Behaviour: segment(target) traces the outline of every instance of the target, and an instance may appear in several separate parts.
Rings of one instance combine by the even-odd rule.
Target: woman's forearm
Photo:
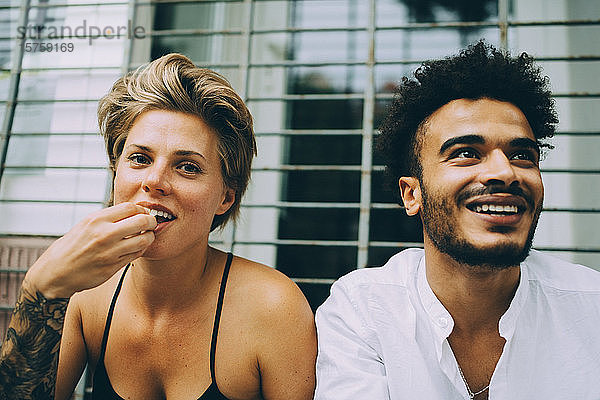
[[[69,299],[46,299],[39,291],[29,290],[25,281],[19,295],[7,333],[6,337],[2,345],[0,356],[0,400],[53,399],[55,384],[59,350],[65,315]]]

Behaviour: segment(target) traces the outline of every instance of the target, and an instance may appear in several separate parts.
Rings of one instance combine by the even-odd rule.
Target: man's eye
[[[474,150],[470,149],[462,149],[453,153],[451,157],[452,158],[466,159],[473,158],[478,158],[478,155]]]
[[[145,155],[136,153],[129,156],[128,159],[130,161],[134,164],[141,164],[139,165],[147,164],[150,162],[149,158],[146,156]]]
[[[521,151],[514,153],[511,158],[514,160],[521,161],[529,161],[535,164],[537,164],[537,157],[533,152],[527,151]]]

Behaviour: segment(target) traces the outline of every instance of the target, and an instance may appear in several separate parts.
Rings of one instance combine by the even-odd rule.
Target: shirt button
[[[448,326],[448,319],[445,317],[441,317],[438,319],[438,323],[440,327],[445,328]]]

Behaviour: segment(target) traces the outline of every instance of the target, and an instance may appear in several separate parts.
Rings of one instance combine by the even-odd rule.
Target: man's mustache
[[[525,200],[532,209],[534,209],[535,205],[531,196],[523,190],[520,186],[490,185],[488,186],[481,186],[469,188],[465,189],[458,197],[459,202],[464,202],[470,198],[478,196],[491,195],[499,193],[508,194],[521,197]]]

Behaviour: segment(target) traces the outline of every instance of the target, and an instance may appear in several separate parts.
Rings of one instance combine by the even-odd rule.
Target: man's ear
[[[226,188],[224,192],[223,198],[221,203],[215,213],[217,215],[221,215],[227,212],[231,206],[232,206],[235,201],[235,190],[230,188]]]
[[[400,194],[405,208],[406,213],[410,216],[413,216],[418,214],[420,210],[422,202],[420,182],[416,177],[401,177],[398,182]]]

